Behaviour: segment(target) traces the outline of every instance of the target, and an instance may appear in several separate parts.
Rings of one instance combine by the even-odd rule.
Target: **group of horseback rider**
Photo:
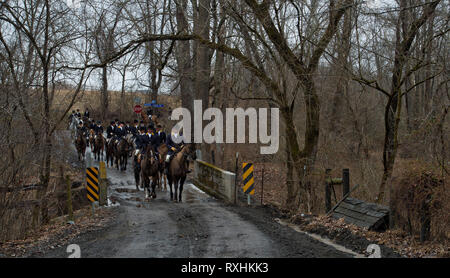
[[[76,110],[78,111],[72,111],[72,113],[69,117],[69,121],[70,123],[75,116],[78,120],[77,132],[82,134],[83,135],[87,138],[89,135],[89,130],[94,130],[95,135],[102,134],[104,129],[103,128],[101,121],[99,121],[95,122],[94,120],[89,118],[89,112],[87,108],[82,117],[86,120],[87,118],[87,122],[85,125],[85,123],[81,117],[81,112],[80,114],[79,109]]]
[[[150,146],[157,159],[160,155],[159,150],[159,145],[164,144],[168,147],[168,151],[165,160],[165,174],[168,174],[168,170],[170,162],[173,157],[182,147],[184,143],[184,141],[182,137],[179,143],[174,142],[172,136],[176,137],[181,136],[177,132],[173,131],[170,137],[166,135],[161,125],[157,124],[156,129],[152,123],[146,127],[142,124],[142,121],[138,127],[136,119],[134,129],[138,131],[134,135],[136,148],[135,152],[135,156],[138,162],[141,155],[145,155],[149,145]],[[188,168],[187,173],[191,172]]]
[[[134,156],[138,163],[140,163],[140,157],[146,154],[149,144],[155,157],[159,157],[159,153],[158,149],[161,144],[166,144],[168,151],[164,161],[165,163],[165,174],[167,174],[170,162],[175,154],[181,149],[184,143],[182,133],[172,132],[172,136],[167,136],[160,124],[154,124],[151,120],[149,125],[147,125],[142,121],[134,120],[132,125],[128,122],[118,121],[120,120],[116,119],[110,122],[110,124],[106,129],[106,144],[108,145],[112,142],[116,147],[121,140],[126,140],[127,137],[131,137],[134,142],[135,148]],[[89,130],[93,130],[96,136],[103,135],[104,129],[100,120],[96,122],[92,119],[89,118],[89,111],[87,108],[83,115],[83,118],[88,120],[86,124],[81,119],[81,114],[78,109],[69,116],[69,121],[71,121],[73,116],[79,118],[77,131],[82,134],[85,138],[89,137]],[[180,137],[177,144],[171,137],[175,138]],[[187,170],[188,173],[192,171]]]

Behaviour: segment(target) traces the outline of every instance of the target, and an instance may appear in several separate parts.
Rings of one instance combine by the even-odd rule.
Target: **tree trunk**
[[[109,105],[108,96],[108,87],[107,70],[107,66],[103,66],[105,67],[102,67],[102,80],[101,99],[101,114],[102,122],[106,122],[108,115],[108,109]]]
[[[126,73],[126,67],[124,67],[122,77],[121,87],[121,91],[120,98],[121,96],[120,105],[119,111],[120,119],[123,119],[124,118],[125,104],[125,91]]]
[[[395,162],[398,146],[398,135],[402,104],[402,85],[403,81],[402,74],[407,62],[408,56],[412,43],[415,38],[420,27],[431,17],[440,1],[431,2],[428,6],[425,7],[422,16],[417,20],[409,25],[409,27],[402,30],[401,23],[406,20],[406,10],[407,5],[406,0],[400,0],[400,14],[396,28],[396,42],[394,62],[392,74],[391,92],[385,108],[385,137],[383,155],[383,162],[384,170],[377,198],[378,203],[383,202],[385,195],[386,185],[389,184],[388,192],[391,192],[392,187],[390,182]]]
[[[187,108],[192,114],[193,110],[193,104],[192,81],[190,75],[192,71],[191,56],[191,45],[190,41],[176,41],[177,49],[176,58],[180,81],[179,82],[180,91],[182,104],[182,107]],[[176,12],[177,28],[177,32],[182,33],[188,33],[188,23],[184,13],[187,9],[187,0],[176,1]]]
[[[298,192],[298,183],[294,182],[294,166],[292,161],[292,157],[288,146],[290,145],[289,138],[287,135],[289,132],[287,124],[286,126],[286,148],[285,146],[286,154],[286,166],[287,170],[286,175],[287,195],[286,202],[286,206],[291,210],[295,209],[296,205],[296,200]]]
[[[210,50],[205,44],[198,44],[196,51],[196,59],[195,86],[196,99],[202,100],[202,110],[205,111],[209,106],[209,97],[210,77],[211,69]],[[209,9],[210,11],[210,0],[199,0],[197,21],[194,24],[199,35],[204,39],[209,40],[210,20]],[[202,144],[201,147],[203,160],[211,162],[210,144]],[[203,127],[207,122],[203,121]]]
[[[340,130],[336,130],[338,126],[340,129],[339,122],[342,117],[340,115],[342,111],[343,100],[346,96],[345,92],[348,90],[348,83],[349,79],[347,75],[345,74],[349,65],[348,59],[350,52],[351,46],[350,42],[351,32],[351,23],[352,9],[347,9],[344,15],[342,35],[341,39],[338,38],[337,48],[338,54],[337,62],[334,68],[335,74],[337,77],[337,86],[334,95],[332,103],[332,107],[330,125],[330,129],[332,133],[340,134]]]

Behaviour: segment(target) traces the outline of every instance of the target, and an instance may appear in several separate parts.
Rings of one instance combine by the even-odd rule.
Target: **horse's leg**
[[[174,180],[174,201],[176,202],[179,200],[177,199],[178,193],[178,187],[179,179],[177,176]]]
[[[149,197],[149,177],[147,177],[144,175],[142,176],[143,180],[142,180],[144,184],[145,198],[148,199]]]
[[[160,180],[160,174],[158,170],[156,173],[155,181],[156,179],[156,185],[158,186],[159,190],[163,191],[162,190]]]
[[[160,190],[163,191],[164,191],[163,184],[163,179],[162,181],[163,177],[163,173],[162,173],[158,170],[159,177],[158,180],[160,186]]]
[[[167,175],[163,173],[162,175],[163,181],[164,179],[164,185],[166,191],[167,189]]]
[[[182,196],[183,186],[186,179],[186,176],[182,176],[179,183],[179,202],[182,202]]]
[[[172,179],[169,175],[168,177],[168,181],[170,192],[170,200],[173,200],[173,196],[172,185],[173,180]]]
[[[137,162],[135,162],[134,169],[134,173],[136,185],[136,190],[140,191],[139,190],[140,174],[140,170],[139,170]]]
[[[154,198],[155,200],[156,196],[156,189],[155,191],[157,182],[157,177],[152,177],[152,191],[151,195],[153,199]]]

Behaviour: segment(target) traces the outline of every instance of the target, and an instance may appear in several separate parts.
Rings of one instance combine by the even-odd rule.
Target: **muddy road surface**
[[[108,194],[109,200],[116,200],[116,205],[105,208],[115,210],[116,217],[109,226],[102,230],[83,234],[73,240],[72,244],[79,244],[81,251],[81,257],[109,258],[114,257],[126,258],[135,257],[223,257],[227,258],[262,257],[353,257],[353,255],[298,232],[287,226],[279,224],[273,211],[267,208],[243,207],[227,205],[204,193],[189,182],[185,184],[182,203],[171,203],[168,191],[157,190],[157,198],[145,202],[143,189],[137,192],[129,158],[127,171],[119,171],[114,168],[106,168],[109,182]],[[40,255],[40,257],[68,257],[67,245]],[[91,149],[87,148],[87,154]]]

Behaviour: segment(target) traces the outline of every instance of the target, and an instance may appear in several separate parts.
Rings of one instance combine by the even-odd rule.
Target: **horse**
[[[89,145],[92,151],[94,149],[95,135],[95,131],[92,129],[90,129],[89,132]]]
[[[96,135],[94,143],[94,159],[101,160],[103,160],[103,154],[106,142],[106,141],[103,135],[101,133]]]
[[[156,198],[156,193],[155,189],[158,182],[159,174],[159,161],[155,157],[153,149],[151,145],[148,144],[146,152],[142,157],[140,164],[140,175],[143,185],[146,198],[147,200],[151,196],[152,198]],[[151,192],[149,196],[149,194],[150,176],[151,178]]]
[[[119,170],[119,165],[121,171],[126,171],[126,169],[128,157],[130,150],[130,146],[126,139],[123,139],[119,141],[115,150],[116,165],[118,170]]]
[[[111,137],[111,140],[106,145],[106,164],[107,166],[110,161],[110,167],[113,167],[115,152],[115,148],[116,148],[114,140]]]
[[[136,148],[136,138],[133,136],[127,135],[126,138],[131,148],[131,150],[129,156],[131,156],[132,160],[132,164],[135,180],[136,186],[136,190],[139,191],[140,177],[140,169],[141,171],[140,163],[137,162],[137,158],[135,154]]]
[[[168,174],[167,178],[169,183],[170,193],[171,200],[181,202],[182,200],[182,194],[184,182],[185,182],[187,173],[186,172],[186,161],[189,156],[191,159],[196,160],[195,145],[196,144],[190,143],[182,146],[180,151],[175,154],[169,165]],[[172,184],[174,184],[175,194],[173,194]],[[179,190],[179,195],[177,200],[177,198],[178,188]]]
[[[136,186],[136,190],[139,191],[140,180],[140,176],[141,166],[139,162],[138,164],[137,158],[135,154],[135,151],[133,151],[132,156],[132,163],[135,180]]]
[[[84,162],[85,158],[86,144],[86,139],[83,133],[78,131],[77,132],[77,137],[75,141],[75,145],[77,150],[78,156],[78,158],[79,162],[81,157],[82,157]]]
[[[165,143],[162,143],[158,148],[158,152],[160,156],[160,161],[159,174],[160,181],[159,179],[158,186],[160,187],[161,191],[167,190],[167,175],[166,175],[164,170],[165,166],[164,160],[169,150],[169,149]]]

